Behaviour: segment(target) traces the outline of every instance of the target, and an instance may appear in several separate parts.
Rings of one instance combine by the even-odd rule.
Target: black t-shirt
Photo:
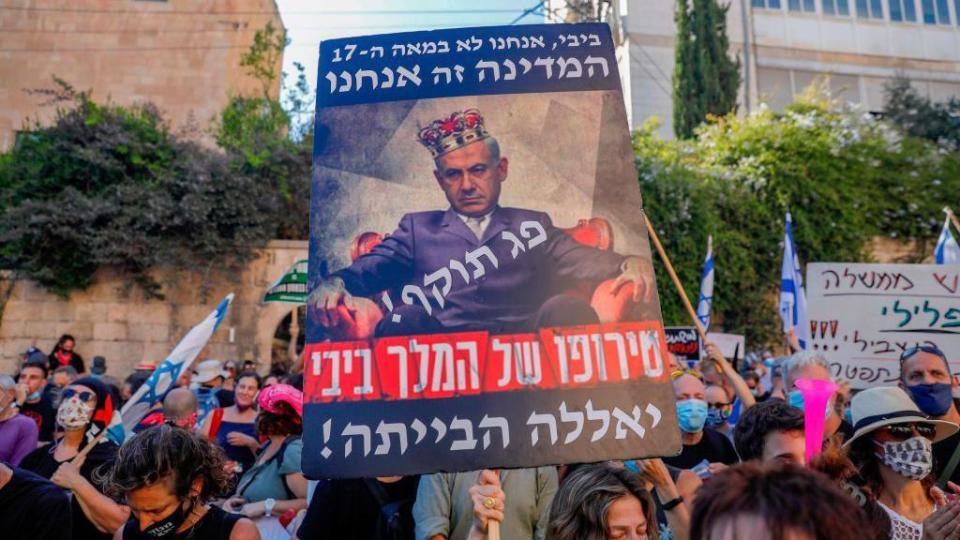
[[[953,454],[957,449],[960,444],[960,431],[943,440],[933,444],[934,462],[934,473],[938,479],[943,471],[946,467]],[[949,480],[960,485],[960,464],[954,470]]]
[[[708,427],[705,427],[700,442],[694,445],[683,445],[682,453],[677,456],[663,458],[664,462],[668,465],[682,469],[691,469],[705,460],[712,463],[717,462],[732,465],[739,461],[733,445],[726,436]]]
[[[14,469],[11,480],[0,489],[0,536],[13,539],[17,538],[35,540],[69,540],[73,538],[70,501],[62,489],[45,479],[27,470]]]
[[[104,487],[95,480],[93,473],[98,470],[104,471],[114,462],[119,447],[111,442],[105,441],[100,443],[89,452],[80,470],[81,475],[102,492]],[[53,455],[54,449],[53,445],[43,445],[27,455],[21,463],[19,467],[33,472],[42,477],[50,479],[62,463],[55,460]],[[100,532],[84,513],[78,502],[76,497],[71,497],[71,503],[73,530],[73,539],[78,540],[111,540],[113,532],[106,533]]]
[[[56,422],[56,410],[53,405],[53,400],[50,392],[45,390],[42,394],[40,400],[35,403],[24,402],[20,409],[21,413],[35,421],[38,425],[40,442],[52,442]]]
[[[180,539],[201,540],[229,540],[230,536],[235,525],[243,516],[236,514],[229,513],[216,506],[210,506],[207,512],[194,526],[187,530],[168,537],[172,540]],[[137,540],[147,537],[139,531],[139,523],[136,518],[131,518],[124,527],[122,536],[123,540]]]
[[[317,487],[299,531],[300,540],[388,540],[378,538],[378,527],[382,527],[381,506],[364,479],[322,480]],[[419,476],[409,476],[393,483],[380,483],[387,495],[388,502],[407,501],[410,503],[401,505],[405,512],[411,512],[419,482]],[[414,535],[412,515],[407,514],[402,538],[413,539]]]

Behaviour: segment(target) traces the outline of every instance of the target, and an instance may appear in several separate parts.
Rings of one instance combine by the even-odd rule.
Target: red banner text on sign
[[[538,334],[489,335],[486,331],[382,338],[377,340],[310,344],[305,351],[306,395],[311,402],[430,399],[535,388],[544,389],[588,387],[644,377],[656,380],[667,380],[667,349],[662,326],[659,321],[648,321],[545,329]]]

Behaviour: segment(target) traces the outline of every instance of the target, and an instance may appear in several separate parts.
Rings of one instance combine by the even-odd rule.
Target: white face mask
[[[921,480],[932,472],[932,444],[926,437],[916,436],[902,442],[892,441],[881,443],[877,442],[884,450],[884,456],[876,455],[883,463],[902,476],[916,480]]]
[[[57,423],[67,431],[72,431],[84,429],[89,422],[93,409],[86,403],[80,400],[79,397],[74,396],[60,405],[57,412]]]

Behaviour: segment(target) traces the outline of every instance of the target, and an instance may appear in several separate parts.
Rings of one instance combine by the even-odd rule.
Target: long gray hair
[[[555,496],[551,505],[547,537],[556,540],[606,540],[608,533],[607,513],[613,502],[624,496],[633,496],[640,500],[647,524],[647,535],[650,540],[658,540],[658,528],[654,510],[654,503],[648,491],[644,489],[636,475],[624,469],[616,467],[608,463],[580,466],[566,478]]]

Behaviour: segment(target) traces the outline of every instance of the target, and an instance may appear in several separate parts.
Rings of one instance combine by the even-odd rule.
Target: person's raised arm
[[[638,460],[637,464],[641,471],[641,476],[651,483],[663,508],[674,539],[679,540],[687,540],[689,536],[690,515],[687,506],[683,504],[685,500],[676,484],[673,480],[666,465],[658,458],[643,460]]]
[[[736,394],[740,399],[745,411],[757,403],[747,383],[725,358],[717,345],[707,340],[705,347],[708,359],[715,363],[719,371],[730,383],[733,387]]]
[[[72,491],[85,515],[97,529],[103,532],[115,531],[119,528],[129,519],[130,511],[128,507],[119,504],[103,494],[80,474],[79,465],[71,462],[63,462],[51,478],[53,482],[59,486]]]

